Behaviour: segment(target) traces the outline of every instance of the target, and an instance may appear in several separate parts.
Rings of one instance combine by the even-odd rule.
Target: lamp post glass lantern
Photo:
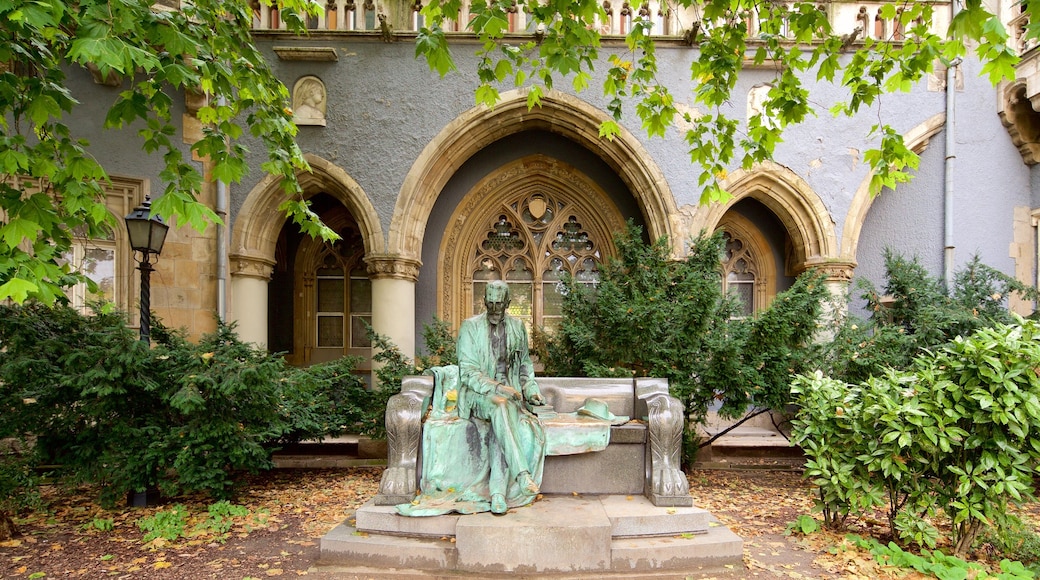
[[[146,195],[145,200],[129,214],[125,218],[128,235],[132,249],[141,252],[142,256],[139,267],[141,274],[140,299],[140,340],[150,343],[150,274],[153,270],[150,256],[160,254],[169,226],[157,215],[151,215],[150,200]]]

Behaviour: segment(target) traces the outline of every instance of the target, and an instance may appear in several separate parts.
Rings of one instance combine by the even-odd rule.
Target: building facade
[[[699,206],[700,191],[679,124],[661,138],[647,138],[632,107],[627,108],[621,135],[610,141],[599,137],[599,124],[608,118],[606,98],[594,87],[580,93],[553,91],[533,110],[522,91],[505,92],[496,108],[475,106],[476,66],[472,37],[459,31],[450,44],[460,69],[443,79],[414,57],[414,29],[421,19],[413,4],[333,0],[305,38],[281,30],[276,13],[257,8],[255,37],[278,76],[292,92],[299,143],[313,171],[299,176],[312,207],[343,239],[332,245],[302,236],[277,208],[284,197],[279,181],[261,172],[262,146],[253,145],[252,171],[241,184],[207,183],[204,200],[225,217],[227,228],[173,229],[152,278],[152,309],[166,322],[197,336],[213,328],[218,315],[236,322],[240,335],[304,365],[352,354],[370,357],[363,321],[413,355],[420,348],[422,326],[438,317],[454,325],[479,310],[484,282],[502,277],[514,287],[514,314],[534,324],[551,326],[561,311],[556,281],[565,273],[592,282],[599,262],[615,252],[610,237],[632,219],[652,238],[668,236],[675,255],[682,256],[692,236],[724,227],[727,237],[723,284],[742,298],[747,314],[764,307],[808,268],[823,268],[835,293],[844,292],[856,276],[881,282],[885,247],[919,259],[937,277],[979,255],[984,263],[1036,285],[1040,118],[1031,104],[1040,87],[1033,47],[1022,45],[1021,79],[995,87],[979,76],[980,64],[969,58],[957,68],[950,95],[944,70],[854,118],[831,117],[828,107],[845,96],[840,85],[810,85],[818,116],[786,131],[772,162],[729,173],[724,185],[733,197],[725,203]],[[157,166],[128,135],[94,127],[119,91],[77,70],[69,78],[100,113],[77,118],[74,124],[92,135],[92,150],[116,179],[109,206],[120,217],[146,194],[160,191]],[[622,34],[642,10],[655,21],[661,75],[684,110],[696,113],[688,65],[697,49],[682,40],[690,19],[650,2],[638,8],[608,0],[600,75],[609,54],[626,52]],[[872,198],[868,190],[871,174],[861,155],[873,145],[868,130],[880,120],[896,126],[922,161],[914,180]],[[859,28],[865,35],[897,36],[902,32],[878,16],[879,2],[823,2],[837,32]],[[112,297],[132,312],[137,281],[122,232],[115,232],[100,258],[110,264]],[[775,72],[770,67],[745,69],[726,109],[737,119],[754,113]],[[198,96],[178,97],[185,150],[201,133]],[[521,11],[509,25],[519,39],[531,34]],[[1025,28],[1009,5],[1003,17],[1013,32]],[[1014,309],[1030,313],[1034,305],[1012,303]],[[937,2],[937,13],[948,15],[949,3]]]

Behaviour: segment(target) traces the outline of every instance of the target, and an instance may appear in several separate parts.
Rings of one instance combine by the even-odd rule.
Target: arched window
[[[525,321],[528,326],[554,327],[562,314],[562,281],[567,275],[582,283],[594,283],[598,278],[598,264],[603,258],[599,248],[598,236],[585,230],[577,215],[566,213],[567,204],[540,193],[521,199],[516,199],[502,206],[500,215],[486,230],[484,238],[474,251],[472,270],[472,313],[483,311],[484,286],[490,281],[502,279],[509,283],[512,300],[509,314]]]
[[[735,212],[729,212],[720,223],[725,241],[722,259],[722,285],[725,293],[738,296],[741,306],[738,316],[743,317],[751,316],[757,311],[767,307],[776,293],[777,268],[773,253],[763,234],[750,220]]]
[[[622,217],[609,198],[582,174],[559,162],[537,155],[501,168],[472,190],[455,211],[441,250],[441,295],[443,299],[439,315],[457,326],[463,319],[483,311],[484,286],[491,280],[504,280],[510,285],[512,301],[509,314],[525,321],[529,327],[553,328],[562,316],[562,280],[569,275],[580,283],[593,284],[597,281],[599,264],[614,252],[611,234],[624,228]]]
[[[725,243],[723,269],[723,283],[724,291],[728,294],[736,296],[740,303],[739,316],[744,317],[751,316],[760,307],[756,303],[755,288],[758,268],[744,241],[734,237],[728,232],[724,232]]]

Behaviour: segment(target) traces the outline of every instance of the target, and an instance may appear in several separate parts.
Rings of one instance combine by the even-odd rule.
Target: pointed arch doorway
[[[463,319],[482,311],[483,288],[488,281],[502,279],[509,283],[512,296],[510,314],[525,321],[529,327],[552,328],[561,316],[562,294],[561,280],[568,275],[580,282],[592,284],[598,277],[599,264],[615,253],[612,236],[624,229],[624,218],[610,197],[590,178],[564,162],[542,155],[531,155],[500,166],[471,188],[452,214],[440,248],[438,270],[439,316],[457,328]]]
[[[286,353],[286,361],[297,366],[306,366],[349,356],[360,356],[363,361],[357,370],[361,375],[370,372],[371,344],[367,337],[365,323],[371,324],[372,308],[372,286],[364,261],[365,251],[360,228],[348,209],[329,194],[319,193],[310,198],[311,207],[327,225],[338,233],[342,239],[332,243],[301,234],[292,222],[286,222],[279,233],[275,251],[276,262],[270,285],[269,307],[270,343],[271,350]]]

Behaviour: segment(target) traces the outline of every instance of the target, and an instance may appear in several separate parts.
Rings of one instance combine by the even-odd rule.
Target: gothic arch
[[[248,195],[236,218],[232,232],[231,253],[235,259],[273,264],[278,236],[286,220],[286,215],[277,208],[286,199],[280,178],[268,175],[256,185]],[[306,198],[323,191],[340,201],[350,212],[360,228],[366,255],[383,254],[384,237],[376,211],[359,184],[342,169],[327,160],[308,153],[305,157],[311,167],[311,172],[300,172],[298,177]]]
[[[490,174],[473,187],[453,213],[439,251],[438,277],[438,316],[450,322],[457,328],[464,318],[472,315],[474,271],[479,255],[487,253],[477,250],[494,225],[496,215],[518,222],[509,228],[519,233],[518,239],[523,239],[524,252],[516,255],[538,273],[535,278],[539,279],[553,259],[565,258],[568,251],[555,252],[553,242],[561,228],[577,219],[586,234],[590,252],[579,257],[563,267],[568,273],[588,258],[601,263],[608,257],[616,254],[611,234],[625,229],[624,219],[607,195],[588,177],[566,163],[536,154],[506,164]],[[529,221],[524,224],[524,200],[540,199],[543,207],[537,216],[527,215]],[[532,296],[541,296],[541,290],[535,290]]]
[[[588,103],[570,95],[553,91],[544,96],[539,107],[528,109],[526,92],[515,90],[503,93],[500,103],[493,108],[479,106],[466,111],[446,126],[423,150],[406,177],[399,193],[389,231],[388,250],[390,254],[420,260],[427,220],[441,191],[457,169],[468,159],[485,147],[506,136],[526,130],[539,129],[563,135],[596,154],[615,171],[633,194],[644,215],[651,240],[666,234],[677,249],[681,244],[674,199],[662,173],[636,138],[622,127],[621,134],[609,141],[599,136],[599,126],[608,116]]]
[[[847,262],[855,264],[859,240],[864,222],[875,197],[870,192],[870,182],[875,172],[870,171],[861,182],[854,196],[844,223],[841,245],[842,259]],[[939,132],[945,125],[945,113],[938,113],[904,134],[904,140],[908,148],[918,154],[924,151],[927,147],[931,138]]]
[[[690,233],[696,234],[703,230],[711,232],[717,229],[727,212],[738,202],[747,198],[755,199],[768,208],[782,223],[791,239],[792,249],[790,268],[797,274],[812,266],[836,259],[838,255],[834,223],[825,205],[807,183],[789,169],[773,162],[765,162],[747,170],[740,170],[730,174],[722,187],[733,196],[727,202],[699,208],[695,216]]]
[[[778,268],[771,249],[757,226],[741,214],[734,212],[729,212],[720,219],[719,226],[732,236],[744,244],[755,275],[754,296],[753,308],[757,311],[769,306],[776,294],[776,285],[778,273],[782,272],[782,268]]]

